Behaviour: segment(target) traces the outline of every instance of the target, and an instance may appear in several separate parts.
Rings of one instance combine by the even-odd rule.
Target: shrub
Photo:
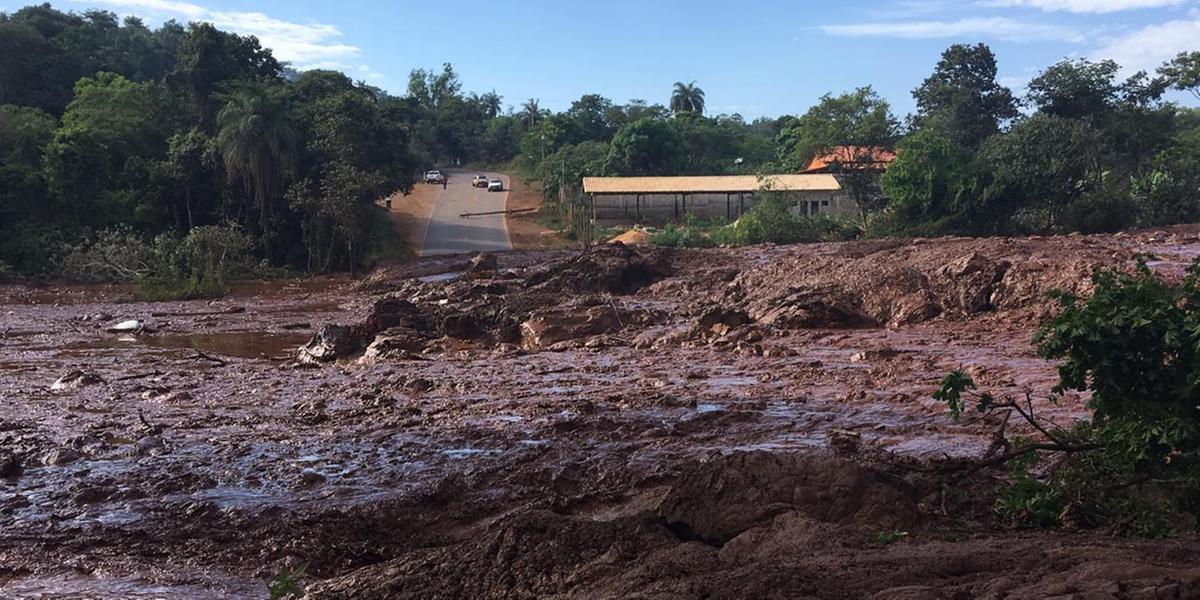
[[[234,277],[251,275],[256,269],[251,258],[253,240],[237,226],[203,226],[194,228],[185,236],[161,234],[148,242],[128,229],[104,230],[90,243],[77,245],[69,249],[60,263],[59,275],[69,280],[96,282],[138,282],[138,298],[151,301],[222,297],[226,292],[226,282]]]
[[[818,215],[813,217],[797,216],[791,212],[792,204],[784,195],[768,193],[738,220],[728,225],[715,229],[710,236],[714,243],[733,245],[746,245],[764,243],[787,244],[822,241],[840,241],[855,238],[858,233],[857,227],[826,215]]]
[[[995,462],[1009,462],[1012,484],[997,500],[996,511],[1019,525],[1042,526],[1070,523],[1085,526],[1108,525],[1130,535],[1155,536],[1170,534],[1184,513],[1196,514],[1200,484],[1200,319],[1200,263],[1196,262],[1180,287],[1166,286],[1141,262],[1133,274],[1104,268],[1093,275],[1094,293],[1086,301],[1066,293],[1055,293],[1062,311],[1034,339],[1043,357],[1065,359],[1058,367],[1060,382],[1049,394],[1053,402],[1068,390],[1089,391],[1092,419],[1065,429],[1036,417],[1030,396],[1021,401],[974,392],[975,384],[962,370],[947,375],[935,397],[946,402],[957,418],[968,396],[976,398],[978,411],[1008,410],[1018,414],[1042,436],[1037,441],[1019,441]],[[1041,478],[1032,471],[1041,455],[1058,455],[1059,461]]]
[[[693,214],[688,212],[681,224],[669,224],[652,235],[651,240],[654,245],[676,247],[710,247],[716,245],[705,233],[705,229],[713,226],[704,223]]]

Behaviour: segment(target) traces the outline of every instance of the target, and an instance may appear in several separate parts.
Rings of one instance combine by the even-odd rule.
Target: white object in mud
[[[120,333],[140,331],[144,325],[140,320],[130,319],[116,324],[108,328],[107,331],[113,333]]]

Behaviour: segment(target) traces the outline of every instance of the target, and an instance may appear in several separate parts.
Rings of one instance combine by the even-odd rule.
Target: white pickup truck
[[[445,182],[445,176],[438,170],[428,170],[424,176],[424,181],[428,184],[440,184]]]

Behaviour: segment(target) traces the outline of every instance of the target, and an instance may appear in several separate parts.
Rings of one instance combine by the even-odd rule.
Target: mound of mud
[[[1101,247],[1074,237],[1042,239],[961,239],[860,242],[783,250],[769,260],[741,272],[720,291],[720,302],[742,307],[757,321],[784,328],[903,326],[941,317],[959,319],[988,312],[1024,312],[1033,317],[1041,316],[1050,308],[1045,293],[1055,289],[1084,294],[1090,289],[1090,275],[1096,267],[1131,264],[1133,252]]]
[[[820,454],[785,454],[750,452],[727,455],[705,463],[684,474],[658,508],[658,512],[681,536],[720,546],[747,530],[786,512],[797,512],[821,522],[887,529],[910,526],[917,518],[915,498],[911,492],[850,461]]]
[[[668,597],[692,586],[684,580],[705,577],[739,562],[777,529],[787,530],[791,539],[813,539],[866,528],[908,525],[916,520],[916,510],[908,492],[885,481],[882,477],[851,462],[831,456],[749,452],[719,457],[685,471],[656,510],[621,516],[605,521],[530,509],[500,520],[472,540],[439,549],[414,552],[393,561],[312,586],[308,591],[311,598],[416,598],[447,597],[495,598],[508,597],[532,598],[563,594],[572,597],[621,597],[659,587]],[[734,542],[744,533],[754,542],[742,544]],[[792,528],[802,523],[806,530],[798,538]]]
[[[424,351],[435,351],[434,342],[442,337],[488,344],[521,344],[534,350],[614,332],[631,323],[645,322],[650,317],[646,312],[623,309],[598,294],[624,295],[633,293],[671,273],[667,252],[654,248],[633,248],[616,243],[599,246],[591,251],[531,267],[502,271],[496,256],[484,253],[470,262],[462,279],[445,282],[423,282],[410,278],[397,285],[373,276],[370,289],[395,289],[392,295],[375,302],[364,322],[349,326],[328,324],[297,355],[298,362],[308,364],[327,362],[366,351],[367,359],[404,357]]]

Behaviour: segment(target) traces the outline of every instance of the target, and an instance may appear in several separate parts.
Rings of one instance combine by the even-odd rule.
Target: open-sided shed
[[[763,176],[745,175],[723,176],[631,177],[583,177],[583,190],[589,197],[595,220],[602,221],[668,222],[679,220],[689,213],[700,218],[722,218],[733,220],[751,208],[757,199],[768,193],[786,193],[795,204],[794,210],[800,214],[810,215],[819,213],[846,214],[854,212],[853,202],[842,192],[837,180],[832,174],[785,174]]]

